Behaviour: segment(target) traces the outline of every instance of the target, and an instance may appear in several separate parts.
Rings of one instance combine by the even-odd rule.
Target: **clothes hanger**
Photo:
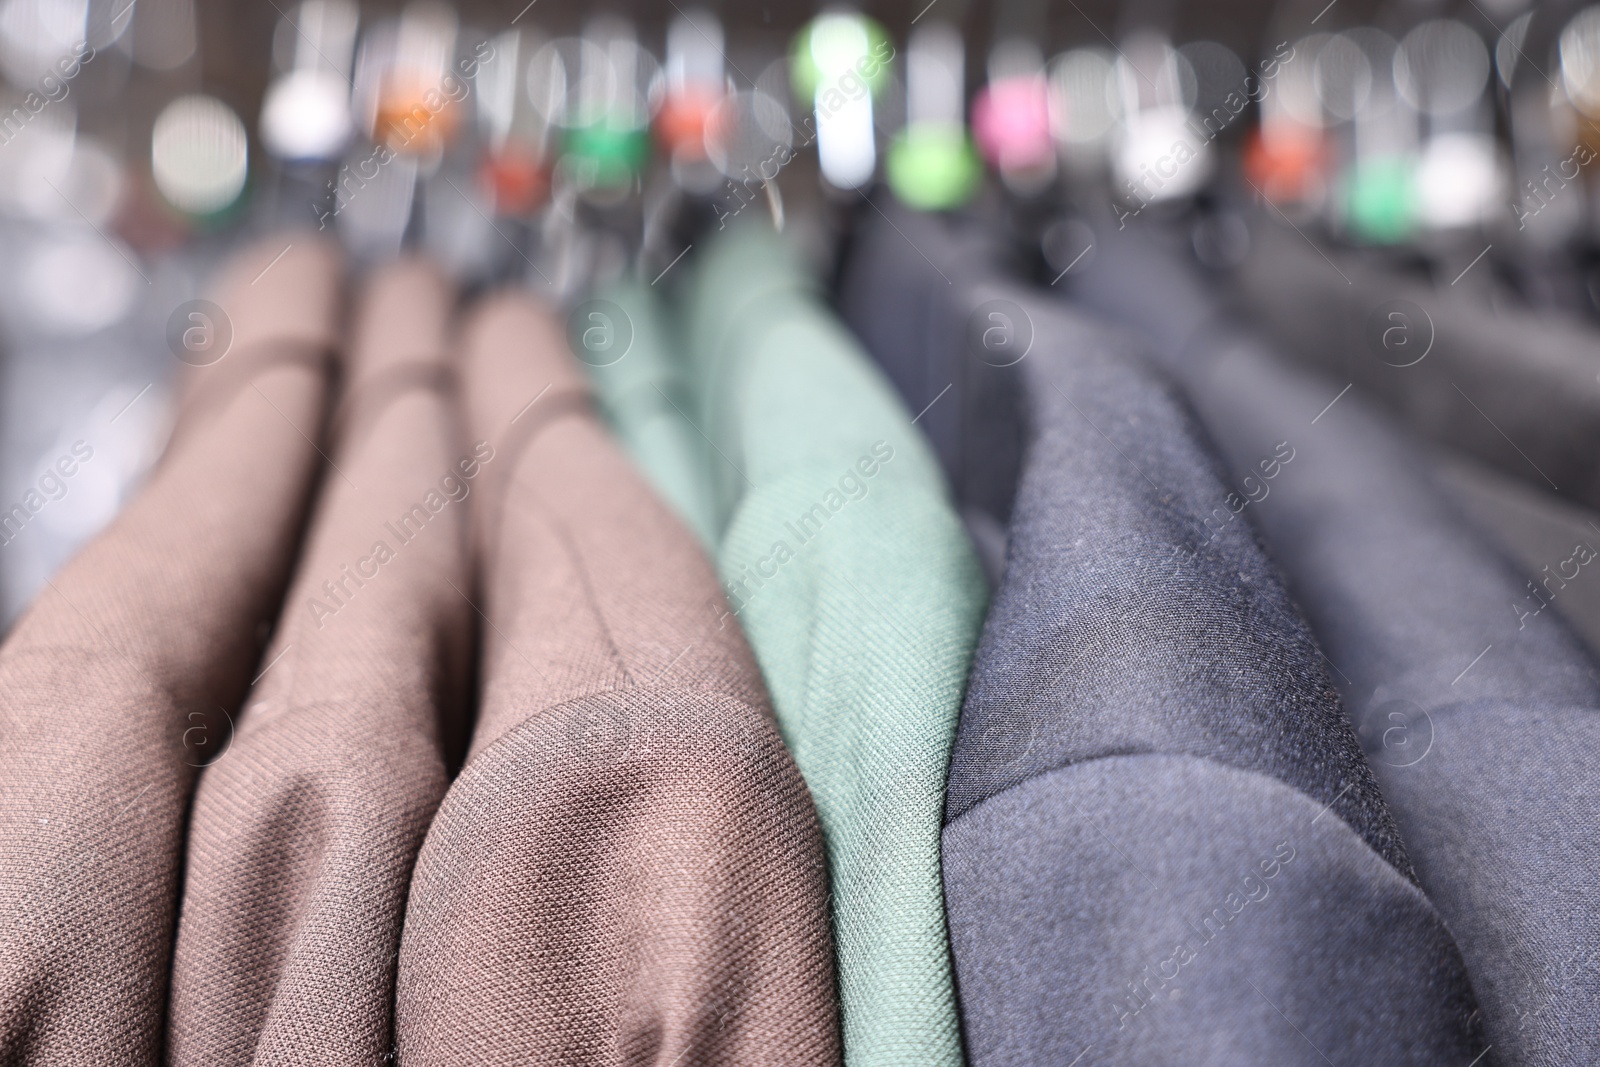
[[[827,188],[848,193],[868,188],[876,175],[879,152],[875,114],[891,81],[890,63],[894,47],[882,25],[850,8],[830,7],[823,10],[796,35],[790,56],[790,73],[796,100],[809,102],[809,120],[815,133],[818,165]]]
[[[601,15],[587,22],[580,36],[556,39],[542,46],[531,58],[527,84],[536,109],[545,115],[560,154],[551,165],[551,200],[538,219],[535,238],[536,250],[524,273],[525,282],[565,306],[577,301],[599,281],[620,275],[633,260],[643,232],[642,191],[651,156],[650,122],[658,101],[660,63],[638,43],[636,26],[624,19]]]
[[[1600,287],[1595,266],[1597,217],[1584,173],[1585,159],[1592,159],[1596,148],[1593,120],[1585,113],[1592,95],[1592,69],[1589,60],[1600,41],[1594,17],[1574,0],[1538,4],[1508,28],[1495,50],[1502,80],[1512,152],[1514,189],[1509,200],[1515,228],[1508,235],[1509,261],[1520,291],[1533,307],[1564,309],[1592,315],[1600,313]]]
[[[879,160],[901,106],[892,73],[894,47],[882,25],[852,9],[830,5],[801,28],[784,51],[775,51],[770,37],[727,42],[714,18],[705,11],[688,11],[669,28],[665,99],[655,123],[666,157],[645,190],[645,226],[637,272],[647,283],[657,280],[697,244],[734,225],[746,225],[759,218],[799,242],[805,255],[829,273],[856,207],[868,201],[878,179]],[[790,225],[797,211],[805,224]]]
[[[958,29],[949,21],[931,20],[911,30],[906,47],[906,124],[892,141],[886,159],[886,178],[895,195],[909,206],[925,210],[950,210],[963,206],[977,194],[983,179],[982,164],[965,122],[965,45]]]
[[[723,171],[731,160],[727,147],[753,118],[740,108],[738,90],[727,69],[726,39],[721,19],[704,7],[679,12],[667,26],[660,103],[652,124],[663,165],[653,168],[643,193],[642,228],[635,265],[637,275],[648,283],[659,281],[691,248],[702,229],[711,222],[708,215],[724,182],[733,184],[733,177]]]
[[[294,10],[281,18],[274,36],[274,64],[278,71],[265,92],[258,124],[259,137],[273,163],[263,179],[263,211],[269,224],[304,225],[307,207],[320,228],[328,226],[337,203],[332,193],[338,162],[355,131],[351,106],[353,57],[360,12],[351,0],[303,0]]]
[[[491,54],[480,65],[474,81],[476,119],[483,146],[479,164],[478,178],[492,193],[494,218],[513,223],[527,222],[547,203],[550,193],[554,130],[548,116],[535,107],[528,82],[532,56],[545,43],[536,30],[511,27],[490,40]]]

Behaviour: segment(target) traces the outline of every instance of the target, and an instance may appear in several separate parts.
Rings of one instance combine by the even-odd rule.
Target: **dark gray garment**
[[[1568,556],[1578,542],[1600,551],[1600,513],[1558,496],[1531,483],[1515,479],[1454,452],[1435,455],[1432,469],[1436,479],[1462,511],[1510,556],[1521,572],[1532,574]],[[1584,567],[1578,578],[1570,582],[1550,606],[1568,620],[1592,652],[1600,647],[1600,568]]]
[[[1134,1063],[1281,1064],[1308,1063],[1467,1064],[1483,1050],[1464,969],[1446,926],[1415,884],[1395,827],[1310,636],[1246,523],[1227,522],[1231,488],[1175,388],[1128,347],[1050,304],[1015,293],[1037,328],[1035,349],[1019,366],[1028,402],[1025,462],[1012,517],[1007,571],[981,640],[952,762],[944,843],[946,897],[968,1046],[974,1063]]]
[[[992,585],[998,583],[1005,557],[1005,533],[1021,458],[1021,427],[1015,418],[996,418],[996,413],[1018,410],[1018,375],[1011,369],[1032,341],[1031,326],[1002,301],[981,307],[955,298],[978,281],[1000,275],[1009,264],[995,225],[972,218],[914,212],[884,197],[881,206],[869,205],[860,213],[857,236],[846,257],[838,294],[839,311],[897,388],[938,457]]]
[[[1150,323],[1236,473],[1266,488],[1244,511],[1260,529],[1339,674],[1343,694],[1407,843],[1421,883],[1457,937],[1481,1005],[1485,1031],[1502,1065],[1572,1065],[1600,1063],[1600,795],[1600,675],[1593,660],[1555,610],[1544,606],[1600,565],[1600,555],[1581,543],[1549,561],[1537,587],[1493,550],[1448,502],[1420,467],[1422,448],[1345,388],[1349,380],[1317,377],[1286,365],[1261,346],[1211,319],[1183,342],[1183,326],[1168,309],[1204,302],[1204,290],[1186,266],[1140,235],[1130,234],[1103,247],[1096,278],[1080,288],[1097,303]],[[1286,440],[1296,455],[1270,482],[1261,481],[1260,460]],[[1139,278],[1143,298],[1127,290]]]
[[[1229,493],[1217,462],[1170,383],[1124,345],[1035,294],[985,286],[940,256],[958,222],[892,211],[893,219],[868,224],[845,269],[845,310],[897,383],[918,382],[918,345],[947,372],[923,390],[969,380],[961,360],[1004,382],[988,402],[952,405],[965,415],[941,449],[973,474],[962,504],[1009,498],[1009,562],[983,635],[953,754],[942,857],[965,1038],[973,1064],[1198,1063],[1202,1064],[1469,1063],[1482,1049],[1459,951],[1420,890],[1315,646],[1247,527],[1214,519]],[[1033,340],[1026,356],[1008,369],[964,331],[974,313],[1009,305]],[[970,444],[1009,428],[1017,437],[1016,462],[1001,456],[982,485],[983,450]],[[933,397],[907,391],[913,409]]]
[[[1591,326],[1554,313],[1494,308],[1462,287],[1443,286],[1437,293],[1388,269],[1374,269],[1350,253],[1321,253],[1296,232],[1265,221],[1253,228],[1253,247],[1240,272],[1238,293],[1287,352],[1371,393],[1419,434],[1470,453],[1514,476],[1594,506],[1600,506],[1600,334]]]

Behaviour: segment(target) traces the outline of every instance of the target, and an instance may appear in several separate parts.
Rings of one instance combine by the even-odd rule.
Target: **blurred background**
[[[869,195],[892,195],[918,209],[989,211],[1037,251],[1042,280],[1072,270],[1088,250],[1083,214],[1174,218],[1193,228],[1196,255],[1221,270],[1238,264],[1248,238],[1240,214],[1261,213],[1320,248],[1363,256],[1487,306],[1547,312],[1588,324],[1600,311],[1600,130],[1600,6],[1511,0],[1114,3],[1103,0],[916,0],[849,7],[666,0],[406,3],[341,0],[0,0],[0,510],[0,612],[10,621],[69,554],[114,514],[163,445],[174,373],[225,353],[227,325],[200,299],[220,257],[245,236],[286,225],[333,230],[359,266],[422,246],[469,288],[523,280],[570,304],[595,280],[625,270],[659,278],[704,230],[751,209],[798,234],[825,273]]]

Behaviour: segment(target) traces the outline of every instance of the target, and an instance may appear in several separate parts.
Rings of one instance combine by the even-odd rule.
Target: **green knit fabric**
[[[602,287],[593,296],[616,304],[626,316],[632,340],[622,357],[603,366],[585,361],[601,407],[622,445],[660,494],[710,551],[715,551],[715,519],[710,486],[701,456],[706,444],[692,425],[689,414],[693,404],[663,311],[653,291],[639,282],[621,281]]]
[[[690,288],[686,351],[721,534],[717,560],[729,598],[762,667],[785,737],[816,800],[828,845],[846,1060],[852,1065],[956,1065],[962,1058],[940,873],[940,835],[949,755],[966,677],[986,605],[986,587],[970,544],[948,498],[936,460],[890,387],[814,294],[782,242],[767,229],[733,229],[707,248]]]

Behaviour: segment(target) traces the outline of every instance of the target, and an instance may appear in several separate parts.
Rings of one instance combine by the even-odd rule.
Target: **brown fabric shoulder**
[[[474,499],[483,542],[486,627],[482,704],[468,762],[441,806],[418,861],[402,940],[396,1012],[399,1059],[414,1064],[828,1064],[840,1059],[824,851],[811,798],[776,729],[755,663],[741,635],[727,618],[714,572],[690,533],[652,493],[586,406],[583,380],[549,314],[527,297],[500,296],[487,301],[472,317],[463,343],[464,395],[474,436],[497,442],[490,481]]]
[[[444,355],[454,290],[431,268],[408,260],[382,270],[368,285],[358,308],[350,347],[349,382],[335,421],[338,435],[303,554],[271,648],[229,751],[206,769],[195,797],[185,895],[175,951],[169,1061],[216,1067],[233,1064],[370,1065],[391,1051],[394,968],[411,868],[429,821],[447,787],[446,738],[461,735],[474,615],[468,601],[467,501],[476,483],[457,466],[470,456],[460,438]]]
[[[328,395],[326,361],[338,331],[340,262],[334,247],[297,233],[261,243],[235,261],[216,299],[232,322],[233,345],[218,363],[191,372],[173,439],[146,486],[116,520],[56,576],[0,649],[0,1062],[38,1064],[142,1064],[159,1058],[187,810],[196,769],[227,742],[230,718],[248,685],[284,589],[321,459],[317,451]]]

